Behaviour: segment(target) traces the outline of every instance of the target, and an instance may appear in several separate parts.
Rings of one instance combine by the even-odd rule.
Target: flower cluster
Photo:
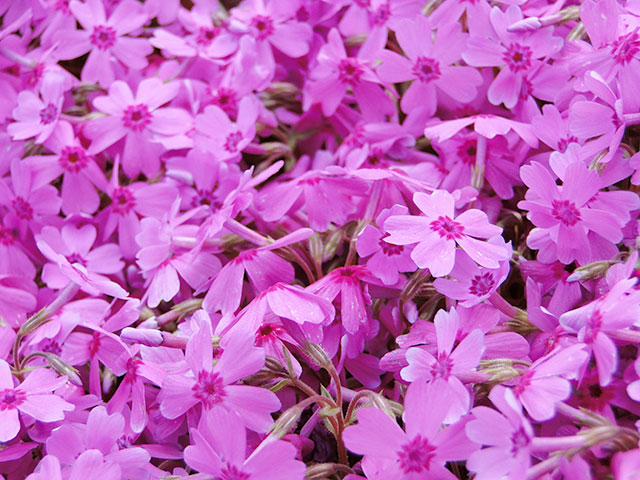
[[[529,1],[445,0],[0,0],[0,148],[0,382],[0,479],[206,480],[640,479],[640,261],[640,94],[640,8],[634,0]]]

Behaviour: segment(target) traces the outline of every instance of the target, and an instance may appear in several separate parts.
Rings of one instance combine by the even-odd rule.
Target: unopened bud
[[[576,268],[572,274],[567,278],[567,282],[585,281],[605,276],[612,263],[609,261],[599,261]]]
[[[159,346],[163,343],[163,337],[162,332],[154,329],[125,327],[121,332],[120,337],[125,343],[134,344],[139,344],[152,347]]]
[[[49,364],[55,371],[61,375],[68,377],[69,381],[73,384],[77,386],[82,386],[82,382],[78,374],[78,372],[75,368],[68,364],[58,356],[52,353],[46,353],[45,357]]]
[[[280,439],[296,426],[303,411],[304,410],[296,405],[286,410],[275,422],[268,437],[273,437]]]
[[[538,17],[528,17],[514,23],[508,26],[507,29],[508,32],[519,33],[530,32],[538,30],[542,27],[542,23]]]
[[[328,355],[324,349],[320,345],[309,343],[305,344],[305,351],[312,361],[316,363],[319,367],[327,368],[331,365],[331,361]]]
[[[279,361],[279,360],[271,356],[267,355],[265,359],[265,368],[272,371],[286,376],[288,373],[286,369]]]
[[[332,232],[329,236],[325,244],[324,249],[322,261],[323,262],[334,257],[338,249],[341,245],[343,241],[344,237],[344,233],[342,229],[337,229]]]
[[[24,322],[21,326],[18,332],[18,336],[25,336],[34,331],[47,321],[47,319],[44,315],[45,309],[42,309]]]
[[[352,473],[352,470],[344,465],[340,464],[330,463],[325,463],[321,464],[315,464],[307,467],[305,478],[307,480],[320,480],[326,478],[330,478],[337,474],[341,472],[348,473]]]

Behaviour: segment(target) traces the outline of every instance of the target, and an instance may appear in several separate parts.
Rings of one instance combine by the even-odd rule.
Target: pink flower
[[[141,232],[140,216],[147,217],[162,218],[168,212],[178,196],[178,191],[175,186],[167,182],[149,184],[145,182],[139,182],[131,183],[125,186],[119,186],[118,176],[120,163],[116,160],[111,180],[105,191],[112,202],[99,213],[102,238],[107,239],[116,231],[122,254],[126,259],[134,258],[139,248],[135,240],[136,235]]]
[[[4,215],[3,222],[6,227],[17,229],[23,239],[29,229],[38,231],[42,225],[48,223],[49,217],[57,215],[60,209],[61,201],[57,194],[57,190],[53,186],[35,182],[34,174],[28,163],[15,157],[11,163],[11,188],[4,179],[0,179],[0,205],[4,205],[9,210]]]
[[[60,121],[47,145],[56,155],[50,155],[25,158],[31,168],[37,181],[49,183],[61,174],[63,175],[61,191],[63,213],[70,215],[76,213],[94,213],[99,207],[100,199],[96,187],[105,191],[107,184],[107,180],[92,156],[89,155],[76,137],[70,124],[65,121]]]
[[[468,457],[467,466],[476,475],[477,480],[492,480],[498,478],[525,478],[527,469],[531,463],[531,441],[534,435],[532,426],[522,413],[522,408],[515,398],[512,391],[502,386],[498,385],[491,390],[489,397],[498,411],[483,405],[472,409],[473,419],[466,424],[465,430],[468,438],[479,445],[488,447],[474,452]]]
[[[284,3],[273,0],[252,0],[245,3],[239,8],[234,9],[231,24],[232,28],[254,38],[259,56],[258,61],[268,68],[273,68],[274,63],[272,47],[290,57],[297,58],[306,55],[309,51],[309,45],[313,33],[309,24],[295,20],[295,11],[293,7],[297,5],[297,1]]]
[[[458,23],[439,26],[436,38],[432,41],[433,29],[425,16],[419,16],[415,19],[398,21],[394,28],[398,42],[408,58],[403,57],[389,50],[383,50],[380,54],[381,65],[375,70],[383,81],[395,83],[413,80],[411,85],[402,96],[401,105],[403,112],[408,113],[417,108],[423,108],[425,117],[430,117],[435,113],[438,103],[438,92],[442,92],[459,102],[466,103],[472,101],[477,93],[477,87],[482,84],[482,78],[479,72],[472,67],[455,65],[460,60],[463,46],[466,39]]]
[[[98,450],[92,449],[84,452],[76,458],[71,468],[62,469],[57,456],[50,454],[46,455],[38,464],[34,473],[30,474],[27,478],[29,480],[62,480],[64,475],[68,475],[69,480],[80,480],[94,476],[104,480],[120,480],[122,477],[122,472],[117,464],[110,462],[105,462],[102,454]]]
[[[462,54],[463,59],[470,65],[483,67],[502,66],[500,72],[493,81],[488,91],[488,99],[492,104],[497,105],[504,103],[505,107],[512,109],[518,102],[524,78],[527,73],[538,66],[538,59],[550,56],[559,51],[563,43],[562,38],[553,36],[553,29],[545,28],[529,34],[514,33],[508,32],[507,27],[523,18],[519,7],[512,5],[504,13],[498,6],[492,9],[490,15],[490,26],[481,33],[477,32],[468,39],[466,49]]]
[[[453,279],[437,278],[434,282],[434,286],[438,292],[449,298],[458,300],[463,307],[470,307],[488,299],[506,279],[509,273],[509,261],[500,262],[499,268],[493,269],[478,266],[465,252],[457,249],[455,263],[450,275]],[[494,237],[497,241],[490,240],[489,242],[503,247],[508,251],[512,250],[510,245],[506,245],[503,239]]]
[[[404,380],[411,382],[420,381],[424,379],[431,383],[439,379],[445,380],[449,389],[450,401],[450,409],[444,423],[452,423],[468,412],[471,405],[471,398],[469,390],[463,385],[464,375],[475,369],[479,364],[483,351],[483,340],[484,336],[481,330],[475,329],[465,335],[454,349],[454,345],[460,333],[459,316],[454,308],[449,312],[439,310],[434,319],[436,334],[437,351],[435,357],[424,348],[416,347],[409,348],[405,356],[409,364],[401,370],[401,375]]]
[[[40,90],[40,96],[28,90],[20,92],[18,96],[18,105],[13,111],[13,116],[16,122],[7,125],[7,131],[13,139],[18,140],[34,137],[37,143],[43,143],[50,137],[58,122],[64,100],[65,80],[63,76],[56,72],[51,72],[44,76]]]
[[[335,309],[330,302],[317,293],[302,289],[298,286],[291,286],[280,282],[271,286],[256,296],[248,306],[241,311],[236,320],[233,321],[233,331],[257,333],[266,314],[270,312],[277,316],[287,319],[304,326],[326,325],[333,321],[335,314]],[[227,327],[227,322],[223,321],[216,327],[216,332],[224,332]]]
[[[263,190],[258,200],[258,207],[264,220],[273,221],[281,219],[297,202],[301,195],[304,199],[305,209],[309,218],[309,226],[316,231],[326,231],[331,221],[342,226],[355,210],[356,199],[364,195],[368,185],[362,180],[349,176],[341,169],[328,169],[324,171],[314,170],[299,176],[285,183],[275,184],[272,188]]]
[[[258,117],[258,104],[255,98],[249,96],[243,98],[239,103],[239,109],[237,121],[233,123],[222,109],[214,105],[210,105],[205,108],[204,112],[196,117],[195,124],[196,129],[201,135],[196,138],[195,142],[197,147],[202,150],[211,153],[218,161],[239,161],[242,150],[253,140],[255,133],[255,124]]]
[[[373,328],[370,310],[365,305],[370,303],[371,299],[368,292],[368,283],[373,279],[365,266],[350,266],[337,268],[318,281],[308,287],[309,291],[327,299],[333,301],[340,295],[341,314],[342,324],[346,332],[353,335],[357,334],[369,336]]]
[[[296,459],[297,449],[290,443],[280,440],[261,443],[252,453],[248,454],[246,429],[242,426],[242,419],[231,413],[218,410],[212,412],[201,420],[197,429],[191,429],[192,443],[184,451],[185,462],[192,468],[200,472],[212,475],[216,478],[233,480],[299,480],[303,478],[306,468],[304,464]]]
[[[440,277],[449,274],[454,266],[456,245],[460,246],[476,263],[488,268],[499,268],[499,261],[508,259],[511,253],[502,246],[478,240],[477,238],[490,238],[500,235],[501,231],[499,227],[490,224],[485,213],[476,209],[469,209],[454,218],[454,198],[448,191],[438,190],[429,195],[421,192],[414,194],[413,201],[425,216],[402,215],[389,217],[383,227],[391,234],[384,240],[389,243],[399,245],[417,244],[410,255],[419,268],[428,268],[433,276]]]
[[[555,414],[555,402],[564,401],[569,397],[571,392],[571,384],[565,377],[573,378],[577,377],[580,369],[587,361],[589,356],[584,344],[576,344],[558,349],[534,362],[524,374],[520,376],[513,390],[516,397],[535,421],[542,422],[553,418]]]
[[[604,185],[598,174],[579,161],[575,161],[566,166],[563,172],[556,168],[557,172],[562,174],[563,184],[561,188],[557,185],[553,176],[544,166],[536,162],[521,168],[521,178],[529,188],[523,201],[519,202],[518,207],[529,211],[527,216],[536,227],[528,236],[527,243],[530,247],[540,250],[538,260],[549,263],[557,259],[566,265],[577,259],[582,265],[600,257],[600,253],[591,245],[615,244],[622,240],[622,226],[627,222],[596,205],[589,205],[596,194],[605,196],[613,192],[598,192]],[[634,203],[638,204],[637,196]],[[601,205],[607,209],[606,204]]]
[[[151,45],[164,51],[170,55],[182,57],[191,57],[200,56],[206,58],[221,58],[232,54],[237,49],[238,41],[226,28],[214,25],[211,14],[205,8],[198,8],[197,4],[191,11],[180,11],[178,16],[181,24],[189,33],[185,35],[177,35],[166,29],[156,29],[153,36],[150,40]]]
[[[369,257],[366,264],[371,273],[382,280],[385,285],[395,285],[399,278],[399,272],[411,272],[416,270],[416,266],[410,257],[412,249],[399,245],[392,245],[385,241],[386,233],[371,225],[367,225],[358,236],[357,243],[357,252],[360,257]],[[408,214],[408,208],[396,205],[390,209],[383,210],[376,219],[376,224],[381,228],[386,219],[394,215]]]
[[[208,317],[203,311],[199,318],[199,329],[188,341],[185,357],[189,370],[188,374],[170,375],[164,378],[159,398],[162,415],[170,419],[178,418],[189,410],[198,405],[202,408],[205,417],[212,411],[217,409],[222,410],[231,415],[237,415],[242,423],[254,431],[266,432],[274,422],[270,413],[280,408],[280,402],[274,393],[266,389],[247,385],[235,385],[240,380],[255,373],[263,367],[265,359],[263,350],[254,346],[253,336],[240,331],[225,338],[223,345],[224,349],[216,364],[212,366],[213,353],[211,328]]]
[[[133,69],[141,69],[147,66],[146,56],[152,52],[152,48],[147,39],[141,38],[132,38],[125,35],[140,28],[148,20],[141,5],[130,0],[119,3],[107,20],[104,6],[102,0],[88,0],[84,3],[77,0],[69,2],[69,8],[84,30],[61,31],[55,38],[60,44],[56,51],[57,57],[64,60],[76,58],[90,51],[82,72],[82,81],[87,82],[96,82],[105,87],[110,86],[115,79],[113,59],[119,61],[127,67]]]
[[[327,42],[320,50],[317,59],[317,66],[309,73],[309,79],[304,92],[303,106],[305,110],[309,109],[313,103],[320,103],[324,116],[330,116],[334,114],[341,103],[349,88],[351,88],[360,107],[382,120],[389,100],[378,85],[380,81],[372,69],[374,55],[382,46],[378,39],[381,31],[377,31],[368,37],[367,41],[361,48],[356,58],[348,56],[342,39],[337,29],[330,29]]]
[[[109,95],[98,97],[94,100],[95,107],[107,115],[90,121],[85,128],[87,136],[93,140],[88,152],[92,154],[100,153],[123,138],[125,139],[122,155],[123,168],[128,177],[135,178],[141,171],[150,177],[156,174],[160,166],[159,156],[164,149],[157,143],[162,139],[183,134],[189,129],[192,122],[190,115],[184,110],[179,108],[159,108],[177,96],[180,86],[178,82],[163,83],[159,78],[148,78],[139,83],[135,97],[127,84],[119,80],[112,83],[109,88]]]
[[[618,366],[618,350],[615,344],[608,334],[613,334],[617,330],[629,328],[636,324],[640,315],[640,290],[634,289],[635,279],[630,279],[617,282],[607,294],[583,306],[560,315],[560,323],[566,330],[576,333],[578,340],[585,343],[593,353],[597,367],[600,386],[605,386],[609,385]]]
[[[475,448],[464,434],[464,424],[458,423],[440,430],[441,425],[449,410],[449,403],[447,397],[448,390],[441,380],[428,385],[421,381],[416,381],[409,386],[404,402],[405,408],[403,417],[405,426],[404,432],[393,419],[375,407],[364,408],[357,411],[358,424],[347,428],[344,432],[343,436],[346,447],[355,453],[363,455],[362,467],[369,480],[385,480],[393,478],[433,478],[454,480],[456,476],[444,467],[446,462],[466,459]]]
[[[105,244],[90,251],[96,239],[96,229],[91,225],[85,225],[79,228],[71,225],[65,225],[61,230],[48,226],[44,227],[36,237],[38,247],[51,263],[46,264],[43,269],[42,277],[50,288],[60,289],[66,286],[71,280],[81,285],[82,289],[92,294],[102,292],[121,298],[126,296],[126,292],[117,284],[109,279],[106,275],[114,274],[121,271],[124,265],[120,258],[119,248],[114,244]]]
[[[95,459],[104,460],[105,465],[122,473],[123,478],[143,475],[149,463],[150,455],[141,447],[127,445],[126,439],[125,418],[119,413],[108,414],[105,406],[96,406],[89,413],[87,418],[82,422],[70,422],[63,425],[54,431],[46,441],[46,447],[49,454],[55,455],[62,465],[75,467],[77,460],[88,452],[96,452],[101,454],[99,458],[96,454]]]
[[[67,379],[56,376],[53,371],[45,368],[35,368],[21,384],[15,387],[10,367],[4,360],[0,359],[0,441],[6,442],[14,438],[21,429],[18,411],[42,422],[53,422],[63,420],[66,412],[73,410],[74,406],[51,392],[66,384]]]
[[[211,313],[220,310],[223,314],[234,313],[241,304],[245,272],[257,292],[262,292],[278,282],[291,283],[294,278],[294,271],[292,265],[272,252],[268,246],[242,252],[235,258],[231,260],[218,272],[206,294],[203,303],[203,308]]]
[[[155,307],[162,301],[170,301],[179,292],[180,284],[178,273],[194,290],[202,287],[209,278],[220,270],[221,264],[217,257],[207,252],[199,251],[194,253],[181,251],[180,247],[174,244],[173,238],[183,233],[194,235],[197,227],[183,224],[193,215],[193,211],[178,216],[178,202],[176,201],[163,222],[155,218],[144,218],[141,222],[141,232],[136,235],[136,240],[140,247],[136,257],[143,274],[147,281],[148,288],[146,293],[147,303],[151,308]]]

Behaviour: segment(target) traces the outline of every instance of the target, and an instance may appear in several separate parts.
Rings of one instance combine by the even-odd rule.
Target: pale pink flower
[[[126,292],[117,284],[110,280],[107,276],[121,271],[124,265],[122,261],[118,246],[114,244],[106,244],[92,249],[97,235],[96,228],[92,225],[85,225],[79,228],[69,224],[64,226],[59,230],[51,226],[45,226],[36,237],[36,241],[41,251],[52,263],[46,263],[43,269],[42,278],[50,288],[57,289],[63,288],[68,284],[70,279],[80,284],[83,289],[89,293],[96,294],[99,290],[117,296],[126,296]]]
[[[190,11],[178,9],[178,18],[182,26],[189,32],[185,35],[177,35],[166,29],[156,29],[153,36],[150,40],[151,45],[162,50],[167,54],[182,57],[191,57],[200,56],[206,58],[219,58],[226,57],[234,53],[238,45],[238,39],[224,27],[214,25],[210,12],[203,8],[196,6]]]
[[[394,215],[408,214],[408,210],[405,206],[396,205],[389,209],[383,210],[376,219],[377,228],[372,225],[367,225],[358,236],[356,244],[358,255],[364,258],[369,257],[366,263],[372,274],[381,279],[385,285],[395,285],[399,278],[399,272],[411,272],[416,270],[416,266],[410,257],[412,247],[406,248],[401,245],[393,245],[385,241],[386,233],[381,229],[386,219]]]
[[[63,175],[61,191],[62,205],[62,211],[67,215],[78,213],[85,213],[92,214],[99,208],[100,199],[96,187],[101,190],[106,190],[107,180],[92,156],[88,155],[85,149],[75,135],[71,126],[67,121],[60,121],[46,145],[56,154],[32,157],[27,157],[25,160],[32,169],[36,182],[49,183],[61,174]]]
[[[424,348],[416,347],[409,348],[406,354],[408,365],[402,369],[401,375],[404,380],[411,382],[426,380],[432,382],[441,379],[447,382],[450,396],[450,409],[445,419],[445,423],[452,423],[468,412],[471,405],[471,396],[469,390],[463,384],[465,374],[472,372],[479,364],[484,349],[483,344],[484,335],[480,329],[474,329],[462,338],[454,349],[454,344],[458,339],[460,331],[460,322],[456,310],[452,309],[449,313],[441,309],[436,315],[434,321],[435,325],[437,349],[434,356]]]
[[[304,464],[296,459],[297,450],[291,443],[280,440],[261,443],[250,455],[247,448],[247,434],[241,419],[232,413],[218,410],[212,412],[201,420],[197,428],[190,431],[192,442],[184,451],[184,460],[191,467],[200,472],[212,475],[217,479],[242,480],[299,480],[303,478],[306,469]]]
[[[43,79],[39,94],[26,90],[18,94],[17,105],[13,112],[13,116],[16,121],[7,126],[7,131],[15,141],[35,137],[36,143],[42,143],[49,138],[58,123],[64,99],[65,84],[63,76],[57,72],[50,72]]]
[[[258,117],[258,102],[253,96],[246,96],[239,103],[237,122],[232,122],[224,111],[216,105],[208,105],[202,114],[198,115],[195,120],[195,127],[200,135],[195,139],[195,143],[198,148],[212,154],[218,161],[238,161],[244,148],[254,139],[256,121]]]
[[[566,400],[571,395],[571,385],[567,378],[576,378],[580,370],[588,360],[589,354],[584,344],[576,344],[566,347],[562,347],[534,362],[524,374],[517,378],[517,382],[513,389],[514,394],[534,420],[540,422],[547,421],[555,416],[555,406],[557,402]]]
[[[9,366],[4,360],[0,359],[0,441],[6,442],[12,439],[19,433],[21,426],[18,411],[42,422],[53,422],[63,420],[66,412],[73,410],[74,406],[51,392],[62,386],[68,381],[65,377],[57,377],[53,371],[45,368],[35,368],[20,385],[14,387],[14,380]]]
[[[413,201],[425,216],[402,215],[389,217],[384,224],[384,229],[391,234],[384,240],[389,243],[399,245],[417,244],[411,253],[411,257],[419,268],[428,268],[433,276],[440,277],[449,274],[454,267],[456,247],[457,244],[477,263],[488,268],[499,268],[499,261],[507,260],[510,255],[509,250],[501,246],[479,240],[477,238],[490,238],[501,235],[501,228],[490,224],[485,213],[476,209],[468,209],[456,217],[454,215],[455,202],[453,197],[448,191],[437,190],[430,195],[420,192],[414,194]]]
[[[87,82],[96,82],[105,87],[110,86],[115,79],[113,60],[117,60],[129,68],[138,70],[147,66],[146,56],[152,53],[152,47],[146,38],[133,38],[126,35],[142,27],[147,22],[147,16],[140,4],[130,0],[119,3],[107,19],[103,0],[88,0],[84,2],[73,0],[68,5],[76,20],[82,25],[83,30],[60,31],[53,39],[60,43],[56,50],[57,58],[64,60],[73,59],[90,52],[82,71],[82,81]]]
[[[249,335],[244,332],[238,332],[225,338],[224,349],[216,363],[212,366],[213,353],[211,328],[206,314],[202,311],[198,331],[188,340],[185,358],[189,371],[186,375],[170,375],[164,378],[159,398],[161,412],[167,418],[172,419],[177,418],[196,406],[201,406],[205,417],[213,409],[221,409],[232,415],[237,415],[243,424],[255,431],[266,432],[274,422],[270,413],[280,408],[280,402],[274,393],[266,389],[248,385],[235,385],[238,381],[257,372],[264,365],[265,355],[262,349],[254,347],[253,335]]]
[[[404,430],[392,419],[374,406],[357,410],[358,423],[346,429],[343,435],[346,447],[355,453],[363,455],[362,467],[369,480],[385,480],[393,478],[436,478],[444,480],[453,480],[457,477],[444,467],[446,462],[464,460],[477,448],[466,438],[462,422],[440,429],[450,407],[447,397],[448,389],[443,384],[443,379],[428,385],[422,381],[416,381],[409,386],[404,403]]]
[[[413,80],[410,86],[402,96],[401,103],[402,110],[407,113],[417,108],[424,109],[425,118],[435,114],[438,104],[438,96],[441,92],[458,101],[464,103],[472,101],[477,93],[477,89],[482,83],[482,76],[475,68],[458,65],[467,35],[463,33],[459,24],[455,23],[441,26],[434,41],[432,27],[427,18],[419,15],[416,19],[398,21],[394,28],[399,45],[405,53],[407,58],[389,50],[383,50],[379,55],[381,63],[375,71],[383,81],[395,83]],[[419,43],[416,39],[422,39]]]
[[[189,129],[192,122],[191,116],[186,110],[170,107],[160,108],[178,95],[180,84],[176,81],[165,83],[158,78],[147,78],[139,83],[135,97],[127,84],[119,80],[112,83],[109,88],[109,95],[97,97],[93,102],[95,107],[106,116],[91,120],[85,127],[86,135],[93,140],[87,153],[94,154],[100,153],[123,138],[125,139],[122,155],[122,161],[124,172],[133,179],[142,171],[148,177],[156,174],[160,166],[159,156],[164,150],[158,142],[165,138],[183,134]]]
[[[3,222],[6,227],[18,230],[21,238],[25,238],[28,230],[37,231],[45,224],[49,222],[50,217],[57,215],[60,210],[61,200],[58,196],[57,191],[52,185],[39,183],[35,183],[35,175],[28,163],[15,157],[11,163],[11,187],[5,179],[0,179],[0,205],[4,205],[8,210],[4,215]]]

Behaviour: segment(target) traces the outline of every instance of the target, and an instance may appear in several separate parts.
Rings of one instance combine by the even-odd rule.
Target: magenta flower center
[[[256,30],[258,39],[263,40],[269,36],[274,32],[274,28],[273,21],[268,17],[261,15],[257,15],[252,19],[251,26]]]
[[[204,27],[200,27],[196,38],[196,42],[200,45],[206,46],[210,45],[217,35],[218,35],[219,31],[217,28]]]
[[[127,361],[126,370],[127,368],[126,375],[124,381],[126,382],[133,383],[137,380],[139,367],[142,365],[142,359],[137,359],[131,358]]]
[[[345,58],[340,61],[338,65],[338,75],[340,82],[353,86],[359,83],[361,77],[364,72],[363,68],[356,59],[350,58]]]
[[[310,16],[308,9],[303,5],[298,8],[298,9],[295,16],[297,21],[300,22],[306,22],[309,20]]]
[[[380,238],[379,242],[378,242],[384,255],[390,256],[399,255],[403,252],[404,248],[402,245],[394,245],[387,242]]]
[[[15,242],[15,238],[10,230],[0,225],[0,244],[8,246],[11,245]]]
[[[528,434],[524,430],[521,426],[520,428],[515,431],[511,436],[512,448],[512,452],[514,453],[528,446],[530,442],[530,438]]]
[[[96,356],[101,346],[101,338],[99,333],[98,332],[94,332],[91,338],[88,343],[88,348],[90,355],[92,359]]]
[[[470,139],[459,145],[457,149],[458,158],[466,165],[471,165],[475,163],[477,149],[476,140]]]
[[[428,83],[435,80],[439,78],[441,74],[438,61],[434,59],[421,56],[417,58],[412,70],[413,75],[420,81],[424,83]]]
[[[588,344],[592,344],[595,340],[602,327],[603,321],[603,317],[601,312],[596,309],[592,313],[587,320],[585,327],[584,342]]]
[[[102,25],[94,26],[94,30],[90,36],[90,42],[101,50],[105,50],[111,47],[115,44],[116,38],[116,33],[115,29],[109,26]]]
[[[58,117],[58,110],[56,106],[50,103],[40,110],[40,118],[42,124],[49,124],[54,122]]]
[[[0,392],[0,411],[15,409],[26,400],[26,393],[19,390],[13,389],[6,389]]]
[[[49,339],[41,343],[41,348],[43,352],[47,352],[59,355],[62,353],[62,349],[59,343],[53,339]]]
[[[473,295],[480,297],[488,294],[494,288],[495,282],[492,275],[488,272],[481,275],[474,276],[472,280],[469,288],[469,292]]]
[[[388,1],[378,7],[374,14],[373,21],[375,25],[383,25],[387,22],[391,15],[391,10]]]
[[[435,378],[433,379],[440,378],[447,380],[450,375],[451,371],[453,367],[453,362],[449,355],[441,352],[437,355],[436,361],[431,368],[431,375]]]
[[[240,470],[235,466],[231,465],[226,465],[220,472],[219,476],[217,478],[220,480],[248,480],[252,477],[249,474],[245,473]]]
[[[126,108],[123,113],[122,119],[124,126],[136,132],[140,132],[146,128],[151,122],[151,114],[148,108],[145,104],[139,104],[137,105],[131,105]]]
[[[18,196],[13,200],[12,205],[18,217],[24,220],[31,220],[33,217],[33,209],[29,203],[24,199],[20,196]]]
[[[243,138],[242,133],[238,131],[236,131],[229,134],[226,139],[224,146],[225,150],[231,153],[236,153],[238,150],[238,145]]]
[[[552,215],[558,220],[562,223],[567,226],[572,226],[581,220],[581,216],[579,211],[576,207],[574,203],[567,200],[554,200],[552,203]]]
[[[81,147],[73,146],[67,146],[62,149],[59,158],[59,162],[63,169],[70,172],[77,173],[87,166],[89,159],[85,151]]]
[[[73,253],[67,257],[67,260],[72,264],[79,264],[86,267],[87,263],[85,259],[79,254],[77,253]]]
[[[195,398],[199,399],[203,404],[205,408],[209,409],[223,401],[223,399],[226,395],[223,381],[217,373],[203,371],[199,371],[196,384],[192,388]]]
[[[430,444],[427,440],[420,435],[416,435],[409,443],[404,445],[398,453],[400,467],[405,474],[425,472],[429,470],[430,464],[435,455],[436,448]]]
[[[217,105],[226,112],[229,113],[237,107],[237,96],[235,91],[228,88],[222,87],[213,92],[212,93],[212,102]]]
[[[567,148],[570,143],[578,142],[577,138],[573,136],[569,136],[561,139],[558,141],[558,145],[557,149],[561,152],[565,152]]]
[[[513,43],[508,46],[506,51],[503,55],[503,59],[505,63],[512,71],[519,72],[527,69],[531,65],[532,53],[531,49],[527,46],[524,46],[517,43]]]
[[[129,213],[135,205],[135,199],[132,193],[127,189],[123,187],[119,187],[114,190],[112,197],[112,207],[115,213],[123,215]]]
[[[513,389],[514,394],[518,397],[531,385],[531,379],[533,378],[534,372],[533,370],[527,370],[523,375],[519,377],[519,381]]]
[[[636,56],[640,50],[640,39],[636,30],[620,37],[612,43],[612,54],[617,64],[627,65]]]
[[[432,221],[430,224],[431,230],[437,232],[441,238],[445,238],[449,240],[458,239],[463,236],[464,227],[459,223],[445,216],[439,216],[437,220]]]

